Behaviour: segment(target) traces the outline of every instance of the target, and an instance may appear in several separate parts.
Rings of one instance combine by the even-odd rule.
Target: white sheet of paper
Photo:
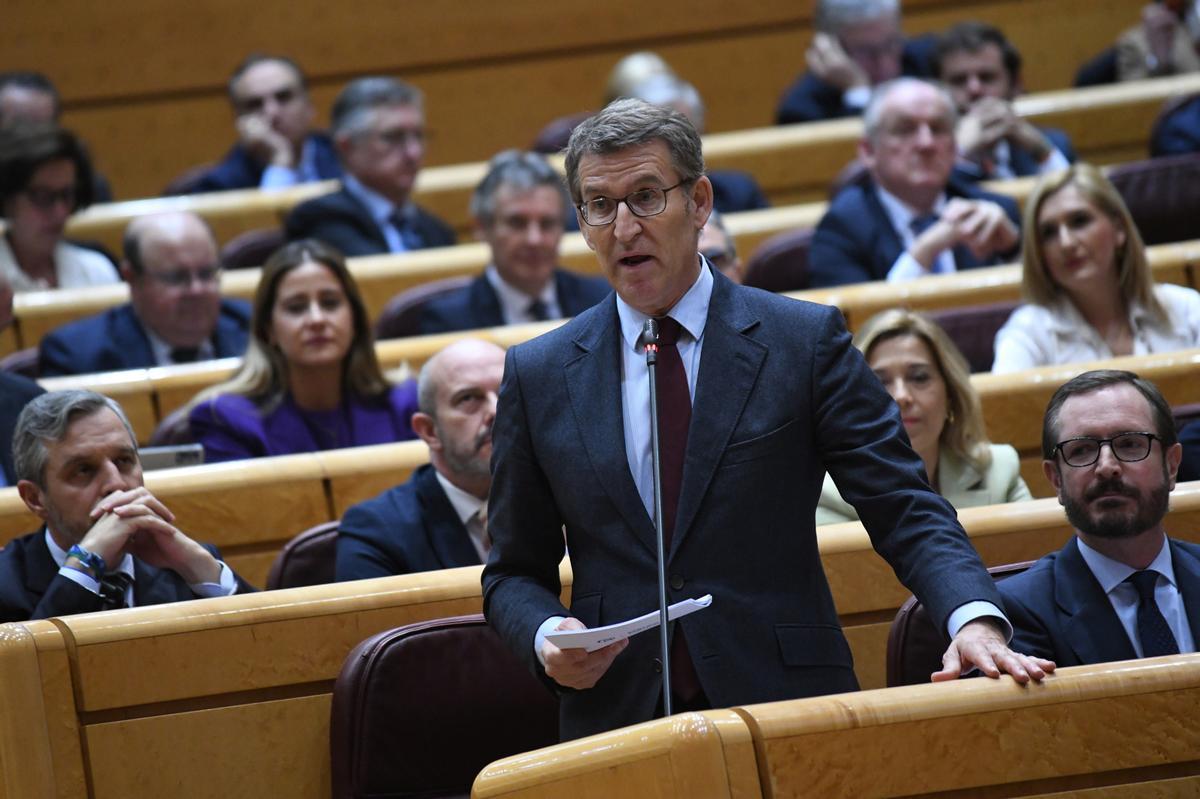
[[[632,636],[659,626],[660,614],[657,609],[646,614],[624,622],[586,630],[556,631],[547,634],[545,638],[561,649],[583,648],[589,652],[594,651],[618,640]],[[668,607],[668,620],[672,621],[710,606],[712,602],[712,594],[707,594],[702,597],[683,600]]]

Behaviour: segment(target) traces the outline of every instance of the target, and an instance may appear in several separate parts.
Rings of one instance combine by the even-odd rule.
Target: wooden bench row
[[[823,200],[841,169],[854,159],[862,128],[860,120],[854,118],[799,125],[753,128],[710,134],[704,137],[705,158],[710,169],[738,169],[754,175],[774,206]],[[1045,92],[1019,98],[1016,111],[1040,125],[1064,129],[1071,137],[1079,158],[1102,165],[1145,159],[1150,128],[1163,103],[1175,95],[1200,91],[1200,75],[1193,74],[1124,84]],[[119,252],[122,232],[132,218],[159,210],[192,210],[208,219],[222,242],[250,229],[277,227],[295,204],[336,188],[332,181],[277,191],[242,190],[195,196],[135,200],[94,206],[73,218],[68,225],[69,236],[99,241]],[[486,160],[425,168],[418,177],[414,200],[449,223],[464,241],[470,241],[472,225],[468,210],[470,194],[486,172]],[[561,171],[562,158],[553,159]]]
[[[362,638],[399,624],[480,611],[479,566],[461,569],[174,604],[0,626],[0,773],[1,797],[50,796],[209,796],[232,795],[318,797],[327,795],[329,783],[328,727],[331,684],[347,652]],[[865,688],[881,686],[887,624],[907,594],[872,548],[860,524],[823,528],[818,535],[822,559]],[[1069,533],[1060,508],[1051,500],[963,511],[963,524],[988,565],[1031,559],[1060,546]],[[1168,526],[1194,541],[1200,537],[1200,483],[1176,487]],[[569,591],[571,573],[564,563],[564,590]]]
[[[492,763],[475,779],[473,799],[545,799],[562,796],[592,799],[614,796],[733,799],[796,797],[1085,797],[1089,799],[1196,796],[1200,791],[1200,727],[1193,720],[1200,698],[1200,653],[1064,669],[1041,684],[1023,688],[1006,678],[898,688],[684,714],[522,754]]]
[[[230,4],[162,6],[152,0],[130,0],[117,21],[106,7],[83,6],[66,19],[51,6],[33,3],[13,6],[0,33],[0,69],[45,68],[65,98],[65,124],[81,132],[122,197],[151,196],[186,167],[219,159],[235,138],[223,81],[247,53],[264,50],[292,55],[305,66],[321,125],[336,93],[354,76],[392,73],[413,82],[425,91],[430,133],[428,164],[480,161],[504,147],[526,146],[551,118],[599,107],[608,72],[623,54],[642,49],[656,50],[706,98],[709,130],[726,131],[771,124],[778,97],[804,66],[804,52],[813,34],[812,6],[783,0],[764,0],[749,8],[734,8],[725,3],[670,0],[652,5],[624,0],[601,5],[575,4],[552,9],[535,0],[517,0],[499,5],[481,0],[461,0],[449,16],[438,5],[406,4],[401,8],[376,0],[346,10],[311,0],[285,4],[271,0],[254,15]],[[1107,46],[1138,17],[1139,0],[1046,0],[1032,14],[1028,0],[910,0],[904,4],[904,27],[909,35],[938,31],[962,19],[981,19],[1000,26],[1025,55],[1024,83],[1032,92],[1069,86],[1076,67]],[[139,21],[112,37],[113,26],[128,20]],[[134,63],[127,57],[131,49],[143,56]]]

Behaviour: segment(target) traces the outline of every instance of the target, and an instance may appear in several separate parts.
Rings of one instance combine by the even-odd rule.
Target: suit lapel
[[[1080,662],[1085,664],[1135,659],[1136,653],[1109,600],[1079,551],[1076,540],[1072,538],[1055,560],[1055,600],[1067,618],[1064,624],[1066,643],[1074,651]]]
[[[740,290],[714,270],[714,284],[703,341],[679,505],[671,551],[676,552],[686,536],[707,491],[719,462],[748,401],[767,351],[767,346],[746,336],[746,332],[758,324],[758,318],[740,302]]]
[[[590,462],[600,484],[624,518],[628,527],[637,539],[652,552],[656,549],[653,521],[646,512],[630,471],[624,440],[620,377],[622,368],[621,355],[622,338],[614,299],[610,298],[591,313],[588,326],[581,331],[575,341],[576,350],[563,367],[572,410]]]
[[[416,488],[421,504],[427,511],[429,543],[442,568],[451,568],[466,564],[476,564],[480,562],[478,554],[471,542],[468,533],[437,479],[435,469],[429,464],[418,469]]]
[[[156,358],[146,330],[137,318],[130,304],[119,308],[113,339],[111,344],[125,363],[156,364]]]
[[[472,320],[477,321],[479,327],[489,327],[500,326],[505,324],[498,296],[486,276],[480,276],[470,283],[469,298]]]
[[[1192,633],[1193,642],[1200,652],[1200,561],[1187,550],[1180,546],[1178,542],[1171,540],[1170,545],[1176,584],[1179,588]]]
[[[39,598],[45,594],[52,580],[57,574],[59,567],[55,562],[45,542],[46,529],[44,525],[28,544],[25,555],[26,566],[25,573],[25,587],[28,593]],[[37,605],[37,599],[32,604]]]

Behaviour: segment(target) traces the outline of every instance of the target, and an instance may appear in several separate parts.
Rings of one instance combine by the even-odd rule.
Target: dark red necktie
[[[687,377],[677,345],[681,330],[680,324],[670,316],[656,319],[659,327],[657,383],[664,547],[669,555],[678,509],[691,415],[691,401]],[[699,693],[701,687],[686,645],[682,628],[677,625],[671,646],[671,677],[673,693],[685,701],[690,701]]]

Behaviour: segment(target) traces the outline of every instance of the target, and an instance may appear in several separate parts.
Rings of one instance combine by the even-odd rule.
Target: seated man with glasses
[[[220,297],[221,268],[214,236],[202,218],[190,213],[170,213],[137,218],[129,224],[124,235],[121,274],[129,284],[131,302],[58,328],[41,340],[38,365],[42,376],[81,374],[148,367],[240,356],[245,349],[250,316],[249,304],[241,300],[225,300]]]
[[[401,252],[455,244],[455,234],[443,221],[411,202],[411,195],[425,155],[425,121],[421,91],[402,81],[387,77],[364,77],[351,82],[341,91],[332,108],[331,131],[344,174],[340,190],[300,204],[288,216],[285,227],[289,242],[313,237],[331,245],[348,257]]]
[[[723,274],[735,283],[743,283],[743,264],[737,252],[735,240],[726,227],[723,216],[714,208],[700,234],[698,246],[700,253]]]
[[[1014,626],[1013,647],[1067,666],[1193,652],[1200,635],[1200,545],[1168,538],[1163,523],[1182,454],[1170,408],[1156,386],[1127,371],[1105,370],[1082,373],[1059,388],[1048,405],[1043,424],[1044,472],[1055,488],[1076,535],[1062,550],[1042,558],[1028,571],[998,583],[1005,607]]]

